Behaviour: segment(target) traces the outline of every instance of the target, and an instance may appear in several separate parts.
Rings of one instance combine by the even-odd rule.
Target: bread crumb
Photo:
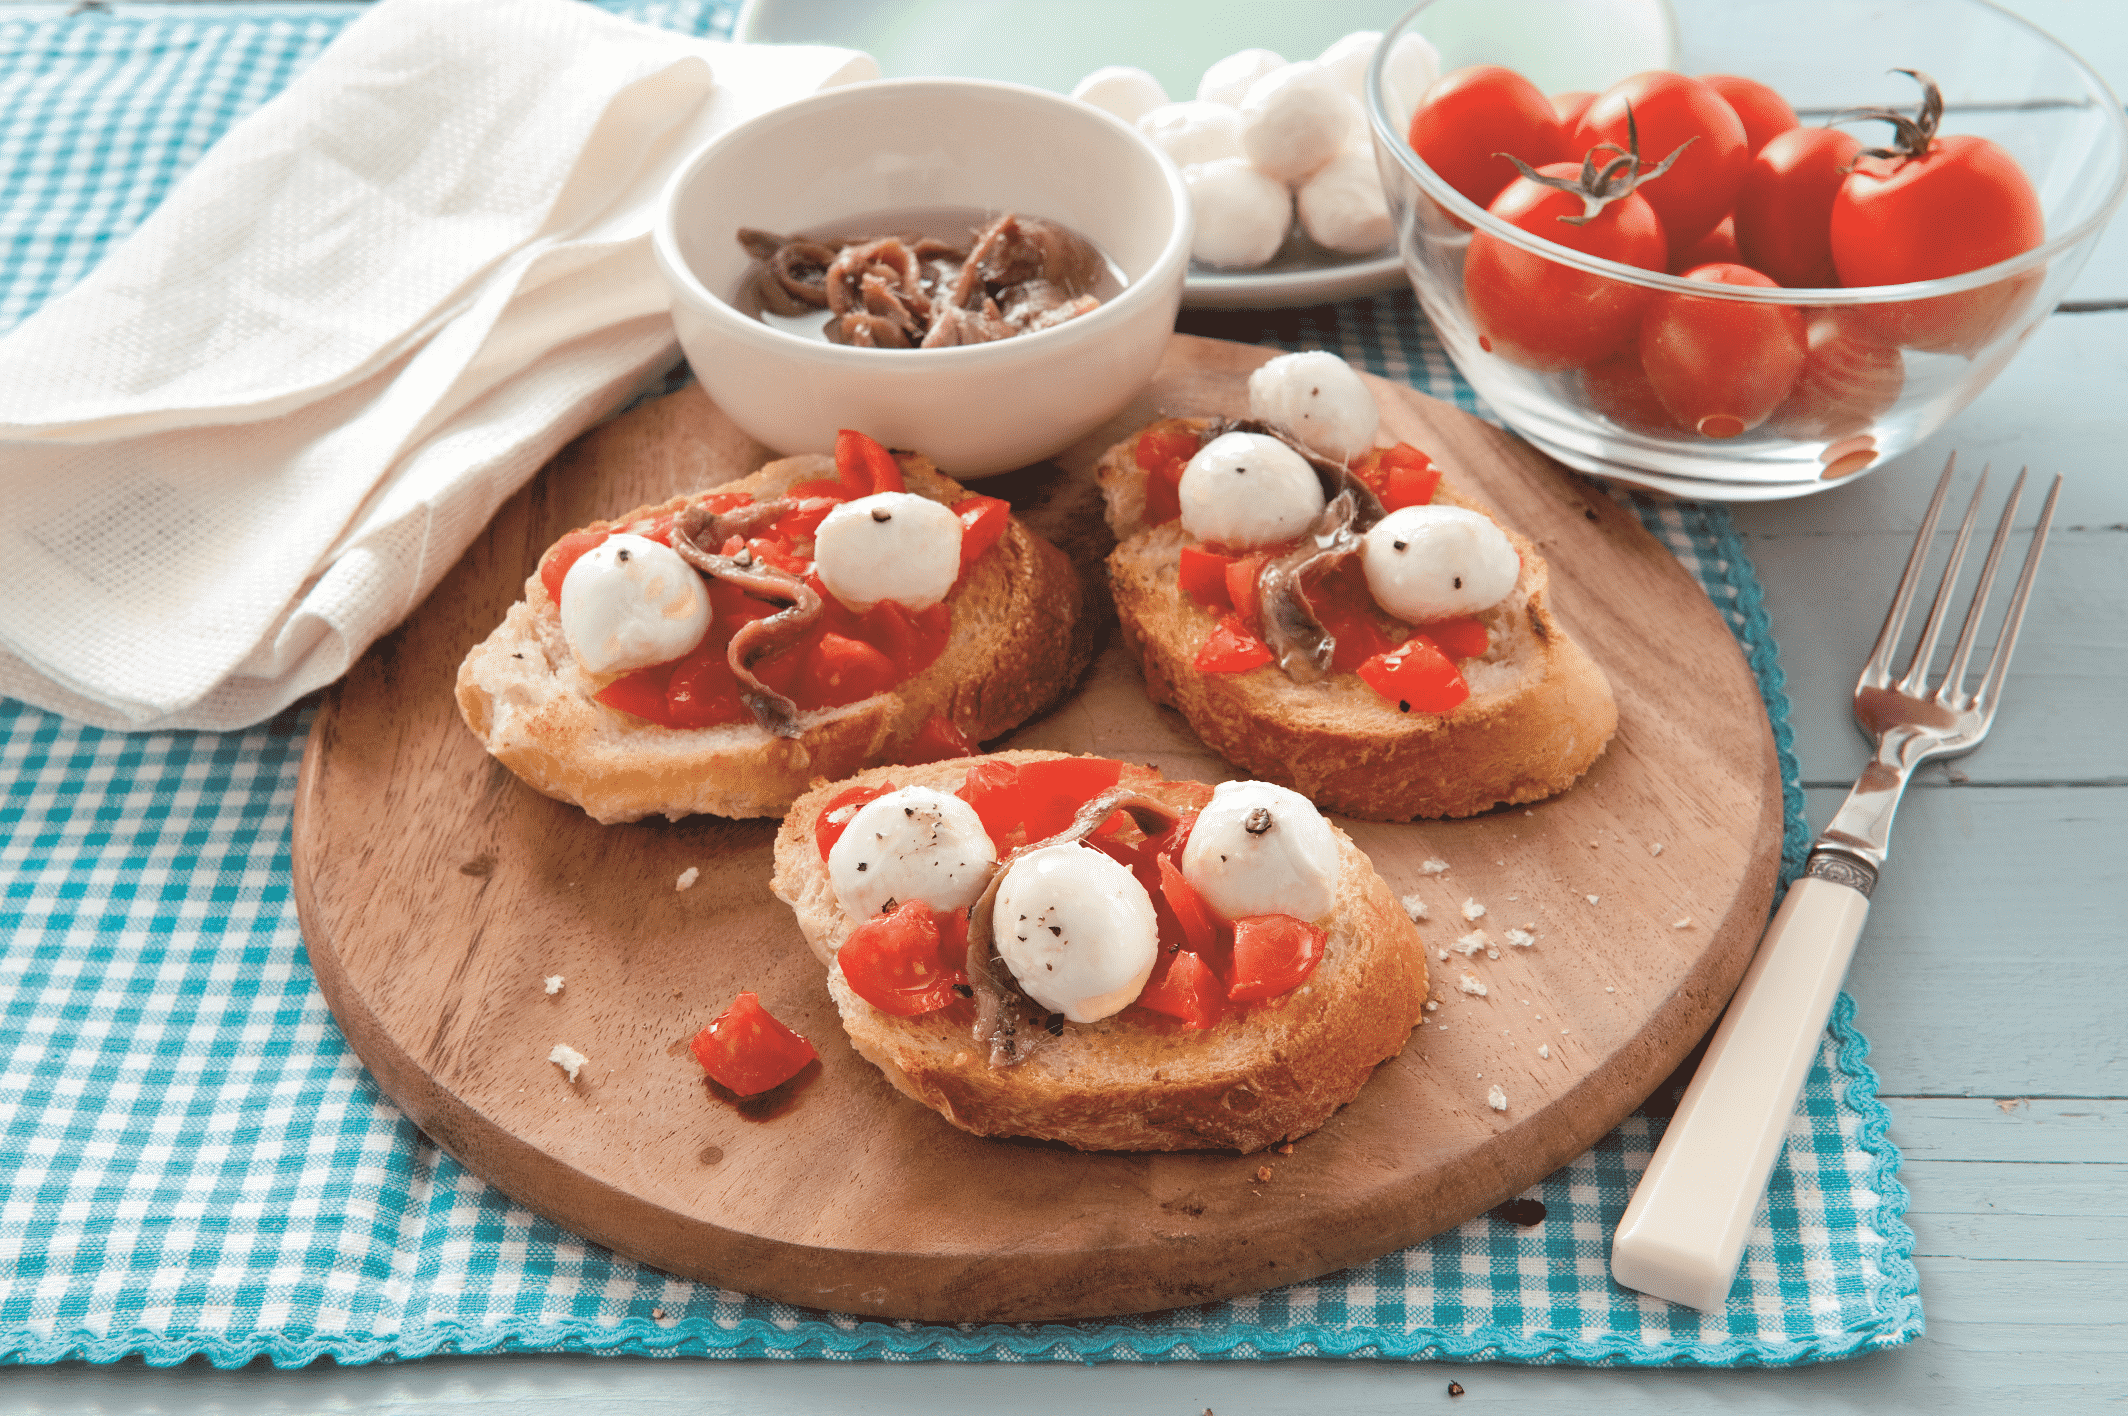
[[[1588,842],[1589,848],[1594,849],[1600,848],[1601,842],[1597,840],[1592,840]]]
[[[689,890],[699,879],[699,868],[690,866],[677,877],[675,889],[679,891]]]
[[[564,1071],[570,1084],[576,1083],[581,1069],[588,1062],[588,1058],[568,1045],[558,1043],[551,1049],[547,1060]]]
[[[1424,1005],[1424,1010],[1428,1012],[1438,1011],[1439,1004],[1438,1000],[1428,999]]]
[[[1437,951],[1437,959],[1444,962],[1450,957],[1447,949]]]
[[[1488,1090],[1487,1100],[1488,1105],[1493,1109],[1500,1112],[1508,1111],[1508,1101],[1503,1089],[1497,1084]]]
[[[1270,1167],[1266,1165],[1264,1166],[1259,1166],[1256,1172],[1256,1178],[1259,1183],[1268,1182],[1272,1177],[1272,1171]]]
[[[1282,1144],[1276,1148],[1278,1153],[1284,1155],[1291,1155],[1294,1151],[1294,1144],[1289,1141]]]
[[[1600,896],[1596,894],[1588,894],[1585,898],[1590,905],[1594,905],[1599,904]]]
[[[1480,996],[1486,995],[1488,990],[1485,984],[1469,973],[1464,973],[1459,981],[1458,988],[1462,993]]]
[[[1550,1056],[1549,1044],[1540,1044],[1538,1051],[1538,1055],[1543,1059],[1549,1060]]]
[[[1504,937],[1505,942],[1512,946],[1520,948],[1531,948],[1536,941],[1536,935],[1529,930],[1522,928],[1511,928],[1505,932]]]
[[[1418,867],[1423,875],[1441,875],[1450,869],[1449,864],[1444,860],[1437,858],[1429,858]]]
[[[1489,938],[1484,930],[1480,929],[1467,934],[1457,939],[1451,947],[1455,952],[1468,957],[1487,947]]]
[[[1500,956],[1498,950],[1493,948],[1488,948],[1486,952],[1488,959],[1497,960]]]
[[[564,988],[564,978],[559,974],[545,977],[544,984],[545,994],[552,995],[558,994]]]
[[[1398,903],[1412,921],[1421,922],[1428,920],[1429,912],[1426,903],[1415,894],[1410,894],[1402,897]]]
[[[1461,907],[1461,912],[1466,921],[1474,921],[1486,915],[1486,907],[1471,898],[1466,898]]]
[[[1689,929],[1695,927],[1693,918],[1690,916],[1686,916],[1679,919],[1673,923],[1672,928],[1680,930]]]
[[[667,1312],[661,1307],[654,1307],[651,1312],[651,1317],[657,1321],[664,1321],[667,1317]]]
[[[1615,994],[1616,991],[1615,986],[1606,986],[1605,992],[1608,993]]]
[[[1660,856],[1663,852],[1666,846],[1661,842],[1653,842],[1649,848],[1650,854],[1654,856]]]

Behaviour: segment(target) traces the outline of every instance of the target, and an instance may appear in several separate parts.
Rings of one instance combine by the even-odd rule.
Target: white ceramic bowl
[[[1172,334],[1192,242],[1188,198],[1176,170],[1128,125],[1088,105],[1028,87],[970,80],[930,79],[866,83],[822,92],[748,121],[710,143],[675,174],[662,199],[653,239],[682,348],[706,392],[746,433],[782,452],[831,451],[838,429],[853,428],[893,447],[922,452],[955,477],[983,476],[1026,466],[1063,449],[1121,409],[1148,381]],[[741,313],[733,303],[752,260],[735,239],[742,226],[786,234],[830,228],[847,235],[871,234],[857,218],[943,206],[1044,217],[1064,223],[1099,246],[1126,278],[1125,289],[1095,311],[1041,332],[964,348],[899,350],[842,347],[779,330]]]

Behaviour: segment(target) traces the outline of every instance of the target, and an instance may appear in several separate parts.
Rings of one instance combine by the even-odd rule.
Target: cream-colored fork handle
[[[1805,875],[1787,893],[1629,1204],[1612,1243],[1612,1275],[1626,1287],[1713,1313],[1724,1308],[1754,1214],[1763,1196],[1789,1121],[1868,911],[1869,898],[1853,887]]]

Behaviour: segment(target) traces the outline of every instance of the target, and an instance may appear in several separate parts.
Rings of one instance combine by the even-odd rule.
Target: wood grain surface
[[[1511,1197],[1582,1151],[1632,1110],[1711,1025],[1755,945],[1773,887],[1783,817],[1774,748],[1751,672],[1697,583],[1630,513],[1509,436],[1411,390],[1377,381],[1386,432],[1430,450],[1459,483],[1536,541],[1551,561],[1554,610],[1610,674],[1621,712],[1618,737],[1587,779],[1559,799],[1454,823],[1344,824],[1395,889],[1423,900],[1437,1009],[1355,1101],[1289,1154],[1114,1155],[968,1137],[899,1095],[846,1045],[811,953],[768,886],[773,823],[705,818],[605,827],[526,788],[479,749],[450,699],[457,662],[498,621],[547,544],[587,520],[741,475],[768,458],[691,386],[587,433],[514,498],[409,623],[377,645],[324,703],[306,753],[293,826],[296,900],[310,957],[331,1010],[384,1091],[466,1168],[562,1226],[668,1272],[819,1309],[943,1321],[1073,1319],[1203,1302],[1315,1276],[1423,1239]],[[1242,412],[1247,372],[1275,351],[1182,337],[1136,404],[1054,462],[984,482],[1093,572],[1107,545],[1090,468],[1105,445],[1159,414]],[[1210,781],[1229,775],[1175,716],[1146,702],[1133,667],[1111,642],[1077,694],[1000,745],[1096,751]],[[711,1095],[685,1044],[744,988],[820,1047],[822,1068],[779,1115],[759,1119]],[[1438,957],[1474,927],[1533,930],[1535,947]],[[590,1059],[574,1085],[546,1057],[559,1042]]]

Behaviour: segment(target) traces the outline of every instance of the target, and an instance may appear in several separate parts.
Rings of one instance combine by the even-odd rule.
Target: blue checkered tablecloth
[[[513,1204],[437,1151],[378,1091],[348,1049],[313,984],[290,899],[289,825],[308,708],[239,734],[111,734],[0,700],[0,1363],[205,1357],[220,1365],[535,1349],[732,1357],[1086,1361],[1334,1356],[1650,1365],[1784,1365],[1910,1342],[1923,1326],[1897,1163],[1849,999],[1839,1000],[1726,1311],[1708,1316],[1628,1293],[1609,1282],[1607,1242],[1664,1123],[1639,1114],[1531,1192],[1547,1216],[1529,1228],[1490,1215],[1356,1269],[1236,1301],[1091,1324],[951,1327],[882,1323],[811,1312],[669,1277],[576,1238]],[[76,280],[145,215],[221,130],[286,83],[361,7],[295,0],[273,5],[26,6],[0,12],[0,331]],[[1780,673],[1753,571],[1721,507],[1643,503],[1639,514],[1708,588],[1757,670],[1780,748],[1788,811],[1784,880],[1795,874],[1807,841]],[[1277,315],[1222,331],[1293,348],[1322,348],[1484,415],[1405,294]],[[711,0],[606,0],[609,10],[695,33],[723,33],[734,7]]]

